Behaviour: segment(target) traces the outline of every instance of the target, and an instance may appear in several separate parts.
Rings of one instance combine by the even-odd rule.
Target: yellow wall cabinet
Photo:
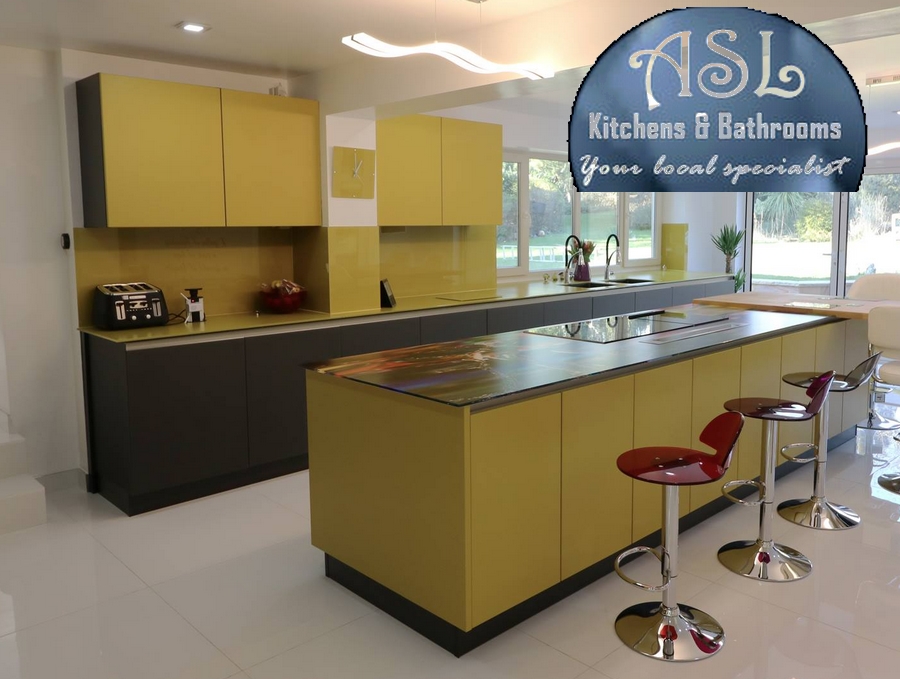
[[[318,127],[318,115],[316,102],[226,91],[215,88],[97,73],[76,83],[78,106],[84,223],[85,227],[206,227],[239,226],[298,226],[321,224]],[[223,98],[226,107],[223,131]]]
[[[378,223],[384,226],[497,225],[502,222],[502,126],[422,115],[413,115],[381,120],[376,123]]]
[[[138,227],[180,226],[189,227],[225,226],[224,178],[222,171],[222,137],[220,95],[219,89],[104,74],[97,74],[77,83],[85,226]]]
[[[319,145],[319,120],[318,101],[228,90],[222,90],[221,95],[226,211],[227,226],[300,226],[321,224],[321,187]]]

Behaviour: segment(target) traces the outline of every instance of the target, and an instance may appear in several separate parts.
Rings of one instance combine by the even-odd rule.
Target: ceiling
[[[564,5],[573,0],[487,0],[481,5],[465,0],[1,0],[0,5],[0,44],[47,48],[68,48],[158,61],[284,77],[317,71],[365,57],[342,45],[339,38],[350,33],[364,31],[391,42],[411,44],[459,34],[477,35],[479,27],[505,22],[527,14]],[[900,7],[809,25],[811,29],[830,44],[860,85],[873,143],[900,140],[900,84],[879,88],[866,88],[866,77],[900,73]],[[509,88],[495,100],[480,106],[549,118],[568,118],[578,84],[571,77],[530,83],[527,96],[511,96]],[[174,27],[179,21],[193,21],[211,25],[211,32],[194,36]],[[900,161],[900,150],[893,154]]]
[[[1,0],[0,5],[0,44],[47,48],[64,48],[273,76],[290,76],[320,70],[360,56],[339,42],[343,36],[356,32],[366,32],[396,43],[416,44],[456,33],[475,31],[479,28],[571,2],[567,0],[487,0],[481,5],[465,0]],[[174,27],[181,21],[199,22],[213,27],[207,34],[192,35]]]

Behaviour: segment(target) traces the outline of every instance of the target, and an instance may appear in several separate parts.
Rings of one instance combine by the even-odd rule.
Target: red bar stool
[[[668,661],[693,661],[706,658],[716,653],[724,643],[724,632],[720,624],[705,612],[677,602],[675,589],[678,573],[678,527],[679,513],[678,486],[710,483],[721,479],[727,471],[744,419],[739,413],[723,413],[710,422],[700,435],[700,440],[716,452],[710,454],[691,449],[670,447],[649,447],[630,450],[619,456],[617,463],[619,470],[631,478],[663,486],[663,510],[662,547],[655,549],[641,545],[622,552],[613,563],[617,574],[628,583],[647,591],[662,592],[662,602],[645,602],[629,607],[620,613],[615,623],[616,633],[625,644],[642,655]],[[662,584],[658,586],[642,584],[626,576],[621,569],[621,562],[625,557],[644,552],[652,553],[661,562]]]
[[[827,398],[835,373],[831,371],[817,376],[806,392],[811,400],[807,405],[779,399],[756,397],[734,399],[725,403],[726,410],[740,413],[747,417],[764,420],[764,426],[761,450],[761,481],[732,481],[723,485],[723,495],[733,502],[749,506],[760,506],[760,526],[758,539],[735,541],[724,545],[718,552],[719,561],[728,569],[743,576],[763,581],[784,582],[802,579],[811,573],[812,565],[806,556],[791,548],[773,541],[772,532],[775,468],[779,422],[795,422],[810,420],[819,412]],[[738,499],[729,494],[730,489],[742,485],[753,485],[760,491],[760,499],[752,502]]]
[[[800,463],[815,462],[813,495],[807,499],[791,499],[778,505],[777,511],[784,519],[805,527],[826,530],[840,530],[854,527],[860,524],[860,516],[848,507],[830,502],[826,499],[825,488],[829,418],[829,398],[825,400],[819,412],[814,419],[814,436],[813,449],[817,452],[813,458],[798,458],[787,455],[783,449],[781,454],[788,460]],[[846,375],[836,374],[830,388],[830,393],[846,393],[856,389],[871,380],[881,354],[876,352]],[[817,377],[817,373],[804,372],[785,375],[782,379],[786,383],[806,389],[810,388]],[[798,447],[809,447],[804,444],[793,444]]]

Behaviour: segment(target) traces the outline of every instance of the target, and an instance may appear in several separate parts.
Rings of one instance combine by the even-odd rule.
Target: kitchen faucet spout
[[[607,239],[606,244],[606,255],[604,281],[610,280],[610,276],[609,272],[611,259],[618,254],[620,243],[617,234],[610,234]],[[609,248],[610,240],[615,240],[615,247],[612,253],[610,253]]]

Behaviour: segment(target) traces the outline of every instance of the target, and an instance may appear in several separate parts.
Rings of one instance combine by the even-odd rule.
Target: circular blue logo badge
[[[603,52],[585,77],[575,99],[569,125],[569,160],[577,189],[588,192],[625,191],[757,191],[852,192],[858,190],[866,157],[866,130],[862,101],[854,81],[830,48],[804,28],[780,16],[743,8],[690,8],[665,12],[631,29]]]

